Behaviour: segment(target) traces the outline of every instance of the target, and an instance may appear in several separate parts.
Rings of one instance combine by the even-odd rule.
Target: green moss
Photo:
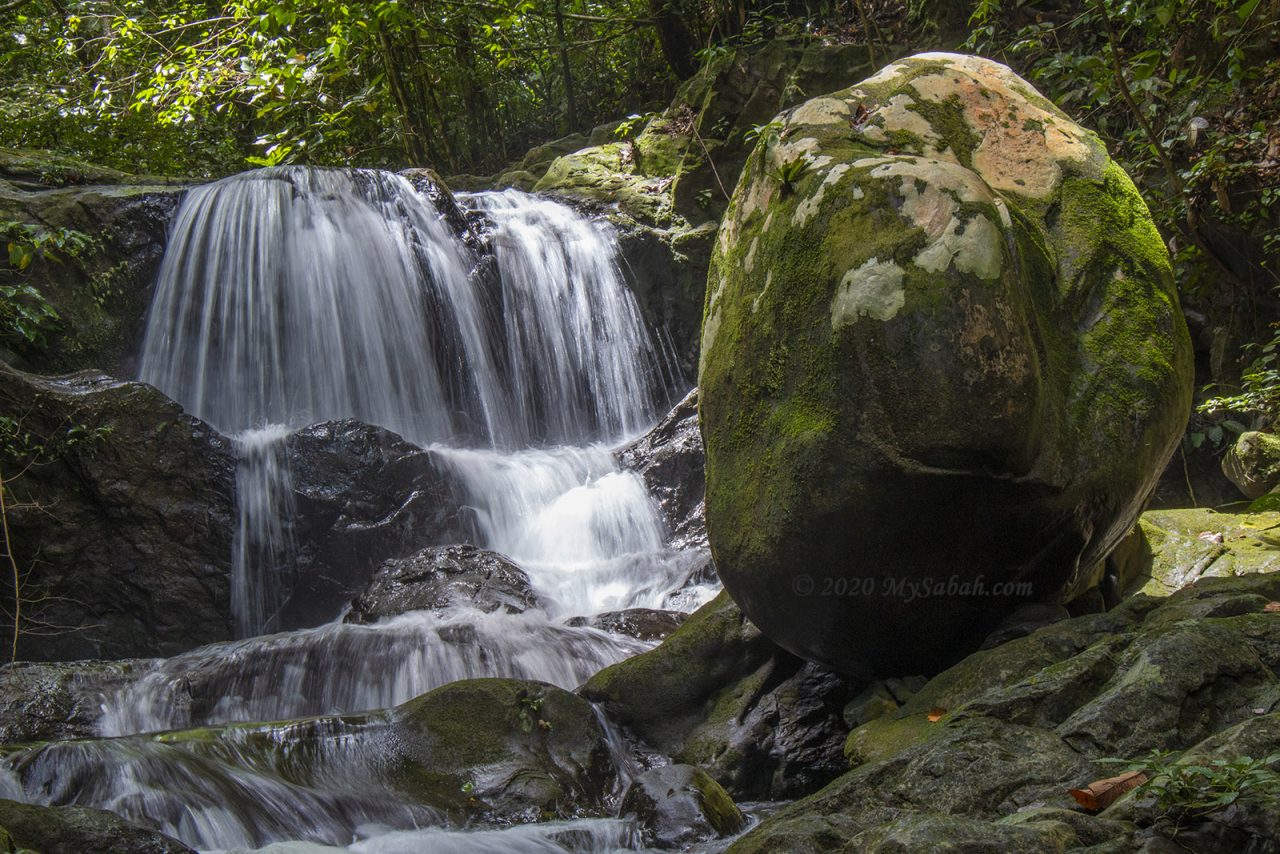
[[[972,155],[982,141],[970,126],[966,118],[966,108],[959,96],[954,94],[941,103],[925,100],[915,92],[914,103],[907,108],[922,116],[961,164],[968,168],[972,168]]]

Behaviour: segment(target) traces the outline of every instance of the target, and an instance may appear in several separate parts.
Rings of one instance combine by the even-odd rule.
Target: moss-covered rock
[[[126,851],[132,854],[195,854],[192,850],[171,837],[126,821],[109,811],[76,806],[46,807],[0,799],[0,844],[0,850],[8,852],[27,852],[43,854],[119,854]]]
[[[67,238],[66,248],[53,250],[51,241],[42,245],[51,251],[37,256],[29,268],[19,271],[0,264],[0,284],[30,284],[40,291],[59,316],[39,343],[11,342],[11,350],[0,354],[18,366],[54,372],[93,368],[123,375],[131,374],[153,282],[163,252],[168,222],[186,188],[180,185],[162,183],[164,179],[136,177],[47,153],[0,150],[0,228],[9,224]]]
[[[604,669],[579,690],[584,697],[603,706],[607,714],[651,747],[681,762],[701,766],[738,799],[779,799],[799,796],[834,778],[847,767],[840,750],[849,728],[843,719],[843,709],[863,686],[787,654],[762,636],[726,594],[722,594],[693,615],[657,648]]]
[[[1123,594],[1139,592],[1157,596],[1168,595],[1203,578],[1274,572],[1280,569],[1280,546],[1274,532],[1280,524],[1280,511],[1274,510],[1240,514],[1219,513],[1208,508],[1148,511],[1108,559],[1116,588]]]
[[[681,85],[669,106],[626,139],[593,131],[590,147],[571,150],[540,173],[534,190],[591,206],[606,213],[619,229],[626,270],[650,324],[670,334],[682,369],[691,375],[697,360],[698,330],[712,237],[755,139],[753,129],[810,94],[847,86],[871,69],[865,46],[833,45],[818,37],[783,38],[728,52],[711,59]],[[506,173],[498,180],[510,181],[516,173]]]
[[[1102,559],[1128,531],[1181,434],[1190,403],[1191,349],[1173,285],[1168,255],[1143,201],[1096,136],[1080,128],[1003,65],[973,57],[928,53],[901,61],[849,89],[809,101],[785,113],[781,131],[764,135],[747,165],[719,234],[708,283],[700,368],[702,428],[707,448],[707,514],[714,555],[728,590],[767,635],[795,654],[858,674],[933,671],[969,651],[1020,603],[1070,601],[1096,584]]]
[[[1223,472],[1240,490],[1249,499],[1258,499],[1275,489],[1280,483],[1280,438],[1271,433],[1247,432],[1240,435],[1235,443],[1223,458],[1221,464]]]
[[[853,770],[819,792],[771,816],[730,850],[735,853],[761,851],[914,851],[1164,851],[1142,846],[1165,838],[1174,827],[1151,827],[1158,817],[1140,789],[1096,818],[1077,811],[1068,790],[1117,773],[1104,759],[1140,760],[1154,749],[1185,752],[1179,762],[1270,755],[1280,726],[1280,615],[1265,608],[1280,597],[1280,574],[1254,574],[1230,578],[1205,578],[1163,600],[1139,594],[1109,612],[1065,620],[1024,637],[972,655],[936,677],[899,707],[856,728],[847,742]],[[1273,837],[1278,800],[1271,793],[1235,811],[1215,813],[1190,827],[1205,843],[1195,851],[1248,850]]]

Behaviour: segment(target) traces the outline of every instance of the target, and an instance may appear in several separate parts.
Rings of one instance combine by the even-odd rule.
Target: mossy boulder
[[[852,770],[819,792],[772,815],[731,849],[732,854],[761,851],[876,851],[953,850],[974,851],[1161,851],[1174,849],[1145,846],[1164,837],[1149,800],[1141,788],[1096,817],[1079,812],[1068,790],[1118,773],[1105,759],[1140,760],[1154,749],[1181,752],[1178,762],[1270,755],[1280,730],[1280,615],[1266,608],[1280,597],[1280,573],[1229,578],[1205,578],[1163,600],[1139,594],[1109,612],[1065,620],[1030,635],[972,655],[937,676],[900,706],[854,729],[847,746]],[[1236,843],[1191,848],[1198,851],[1272,850],[1258,845],[1274,838],[1276,798],[1270,793],[1244,810],[1194,817],[1176,833]]]
[[[1249,500],[1258,499],[1275,489],[1280,483],[1280,437],[1270,433],[1247,432],[1240,435],[1236,442],[1222,459],[1222,471]]]
[[[1139,592],[1159,596],[1168,595],[1203,578],[1236,576],[1280,571],[1280,546],[1274,533],[1280,525],[1280,511],[1274,510],[1235,514],[1219,512],[1204,508],[1147,511],[1107,560],[1117,591],[1125,595]]]
[[[795,654],[856,674],[934,672],[976,647],[1001,619],[1025,602],[1066,603],[1096,584],[1096,567],[1129,529],[1181,435],[1191,401],[1191,347],[1178,305],[1167,251],[1142,200],[1096,136],[1075,124],[1006,67],[982,58],[927,53],[894,63],[862,83],[787,111],[778,132],[764,135],[749,160],[718,235],[708,282],[699,373],[701,424],[707,450],[707,517],[715,562],[730,593],[766,635]]]

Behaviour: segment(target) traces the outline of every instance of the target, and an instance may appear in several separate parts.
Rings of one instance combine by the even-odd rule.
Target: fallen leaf
[[[1224,542],[1223,534],[1219,532],[1206,532],[1208,531],[1199,533],[1198,539],[1218,544],[1220,544]]]
[[[1275,601],[1271,601],[1264,606],[1263,611],[1267,613],[1275,613],[1280,612],[1280,602]]]
[[[928,722],[938,722],[946,713],[946,709],[939,707],[935,707],[928,712],[927,716]]]
[[[1068,793],[1084,808],[1092,812],[1098,812],[1105,809],[1126,793],[1148,781],[1147,773],[1140,771],[1131,771],[1120,775],[1095,781],[1080,789],[1070,789]]]

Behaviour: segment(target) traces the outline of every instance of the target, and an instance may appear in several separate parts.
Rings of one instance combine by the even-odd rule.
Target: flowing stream
[[[218,724],[336,715],[388,708],[453,680],[487,675],[537,679],[572,689],[598,670],[652,645],[566,622],[567,618],[632,607],[693,610],[715,591],[688,583],[703,556],[670,548],[661,514],[637,474],[620,469],[610,449],[646,430],[679,388],[620,273],[610,230],[557,203],[513,191],[459,197],[484,234],[459,235],[458,222],[404,177],[391,173],[287,167],[237,176],[192,190],[177,213],[149,315],[140,374],[237,442],[239,522],[233,555],[232,608],[240,638],[146,665],[137,680],[105,699],[99,739],[54,743],[11,754],[3,760],[0,794],[36,802],[100,806],[163,830],[202,850],[407,852],[610,851],[638,846],[630,822],[606,818],[486,831],[448,829],[440,816],[390,797],[373,778],[362,783],[351,756],[377,741],[361,725],[330,717],[324,756],[312,757],[305,784],[288,764],[291,727],[319,727],[315,721],[224,730],[214,739],[169,739],[147,733]],[[292,495],[283,442],[294,429],[340,417],[382,425],[434,453],[455,471],[476,521],[478,545],[503,553],[523,568],[546,608],[526,613],[414,612],[370,625],[332,624],[273,634],[273,616],[287,595]],[[270,763],[246,750],[254,738],[282,745]]]

